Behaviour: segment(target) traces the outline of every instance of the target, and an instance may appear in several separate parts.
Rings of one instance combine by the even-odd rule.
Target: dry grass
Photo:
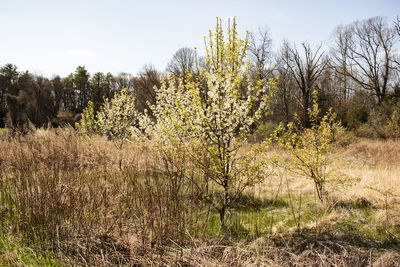
[[[145,151],[148,147],[140,147],[127,143],[122,150],[117,149],[113,142],[107,140],[103,137],[94,137],[88,140],[81,139],[76,133],[73,128],[67,127],[67,128],[48,130],[37,130],[26,135],[0,136],[0,145],[2,148],[0,151],[0,167],[4,170],[63,170],[86,171],[90,172],[96,170],[114,171],[119,170],[119,159],[123,158],[123,165],[125,168],[137,167],[141,168],[141,165],[146,165],[151,160],[153,153]]]
[[[386,140],[388,141],[378,140],[362,140],[364,141],[357,142],[349,146],[344,154],[345,157],[351,157],[360,160],[363,164],[371,166],[375,166],[392,168],[400,165],[400,141]]]
[[[137,145],[128,142],[121,151],[112,142],[100,137],[83,140],[71,128],[46,130],[38,130],[26,135],[0,136],[0,219],[2,235],[23,236],[29,248],[52,252],[63,265],[113,266],[152,265],[203,266],[396,266],[400,260],[398,244],[382,231],[388,231],[397,239],[400,222],[399,198],[400,191],[400,142],[364,141],[350,145],[341,155],[341,159],[335,163],[343,172],[361,179],[349,187],[331,187],[330,202],[316,205],[312,181],[290,175],[283,170],[279,170],[263,183],[246,191],[244,196],[228,215],[229,229],[225,231],[219,229],[216,211],[203,202],[192,180],[201,178],[202,173],[193,169],[190,179],[183,174],[189,163],[184,155],[176,155],[172,158],[165,158],[153,144]],[[7,252],[1,256],[15,259],[18,255]],[[297,233],[296,221],[298,214],[302,232]],[[118,163],[122,157],[122,171]]]
[[[77,262],[91,265],[97,262],[102,262],[107,265],[111,265],[126,263],[131,257],[129,250],[123,245],[119,244],[123,236],[132,236],[144,251],[153,246],[165,243],[172,239],[179,240],[184,232],[184,226],[190,219],[195,218],[192,200],[187,202],[187,196],[193,194],[179,175],[180,162],[165,162],[151,146],[137,146],[129,143],[121,152],[111,142],[98,137],[85,141],[76,136],[72,129],[61,129],[49,131],[36,131],[30,134],[1,140],[1,163],[0,204],[2,216],[0,220],[2,228],[17,234],[21,233],[45,249],[51,248],[60,255]],[[130,156],[124,157],[123,169],[119,170],[120,152]]]
[[[399,209],[400,197],[400,141],[394,141],[365,140],[350,146],[343,154],[343,160],[348,162],[343,171],[351,175],[360,179],[360,181],[342,191],[342,197],[345,200],[362,198],[367,199],[381,208],[385,205],[385,199],[387,194],[387,204],[397,210]]]

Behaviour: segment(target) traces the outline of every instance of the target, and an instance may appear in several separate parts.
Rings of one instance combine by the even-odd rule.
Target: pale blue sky
[[[167,1],[157,0],[142,1],[112,0],[73,0],[67,1],[47,0],[0,0],[0,66],[9,63],[16,64],[20,70],[27,70],[50,77],[55,74],[63,76],[74,71],[78,65],[84,65],[91,74],[99,71],[117,73],[122,71],[136,74],[144,64],[153,64],[158,70],[163,71],[174,53],[181,47],[198,47],[201,52],[204,48],[203,37],[214,26],[216,17],[236,16],[240,33],[244,36],[245,30],[256,30],[259,25],[266,25],[270,28],[275,48],[279,47],[284,38],[297,43],[308,41],[315,44],[328,40],[336,26],[375,16],[385,16],[390,24],[400,13],[400,0],[348,0],[333,1],[313,0],[291,1],[247,0],[204,0],[200,1],[184,0]]]

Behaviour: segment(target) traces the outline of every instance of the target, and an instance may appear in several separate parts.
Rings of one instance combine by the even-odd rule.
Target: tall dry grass
[[[146,147],[128,143],[123,151],[116,149],[111,142],[99,137],[85,140],[76,135],[73,129],[66,128],[46,131],[38,130],[26,135],[17,135],[13,137],[3,137],[0,144],[1,179],[0,188],[1,229],[15,233],[20,233],[46,249],[50,248],[69,259],[91,265],[97,262],[105,264],[124,264],[136,254],[130,250],[135,247],[142,252],[148,249],[178,240],[186,239],[189,229],[194,228],[197,222],[195,203],[196,195],[193,189],[182,176],[185,161],[183,157],[166,161],[149,143]],[[122,172],[119,169],[119,161],[121,152],[124,160]]]
[[[400,165],[400,141],[388,140],[369,140],[367,139],[351,144],[345,152],[344,155],[346,157],[351,157],[357,159],[366,165],[371,166],[386,167],[391,168],[396,167]]]
[[[361,248],[342,240],[331,240],[329,229],[317,239],[306,234],[298,236],[292,218],[300,214],[303,228],[315,227],[315,219],[305,218],[311,215],[313,202],[306,202],[313,192],[313,186],[308,179],[290,176],[283,170],[277,171],[275,176],[256,187],[248,189],[228,216],[230,229],[223,233],[219,232],[217,215],[203,198],[196,186],[205,175],[195,169],[187,170],[193,166],[184,154],[166,158],[153,143],[141,144],[126,143],[121,151],[112,142],[100,137],[82,139],[70,128],[47,130],[37,130],[25,135],[8,136],[4,134],[0,138],[0,223],[2,232],[20,235],[39,249],[52,250],[64,264],[96,266],[169,265],[235,266],[349,266],[394,266],[399,260],[399,254],[392,252],[383,254],[372,248]],[[342,154],[339,164],[344,172],[361,178],[359,182],[349,187],[334,191],[335,200],[343,202],[365,199],[377,207],[375,223],[399,224],[396,208],[399,206],[395,195],[399,193],[399,142],[364,141],[350,146]],[[340,209],[321,218],[320,225],[336,222],[345,214],[355,212]],[[393,193],[385,203],[385,195],[370,187],[391,189]],[[391,221],[387,222],[386,203]],[[121,170],[118,162],[122,157],[123,161]],[[294,212],[291,216],[291,204]]]
[[[350,198],[365,198],[381,204],[386,191],[390,196],[390,202],[395,206],[400,203],[400,142],[396,141],[366,140],[360,142],[352,144],[343,154],[342,160],[347,163],[343,168],[345,172],[359,178],[361,180],[352,186],[347,188],[344,195]]]

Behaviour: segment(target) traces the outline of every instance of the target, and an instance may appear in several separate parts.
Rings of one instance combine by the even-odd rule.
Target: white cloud
[[[72,50],[68,50],[65,52],[69,55],[84,57],[95,57],[95,53],[92,51],[88,49],[74,49]]]

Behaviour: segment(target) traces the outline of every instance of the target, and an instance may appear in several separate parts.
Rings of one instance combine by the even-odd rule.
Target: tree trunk
[[[220,217],[220,222],[221,228],[225,228],[225,215],[228,207],[229,195],[229,190],[228,183],[229,177],[227,173],[225,176],[223,185],[224,189],[224,196],[222,206],[220,210],[219,209]]]

